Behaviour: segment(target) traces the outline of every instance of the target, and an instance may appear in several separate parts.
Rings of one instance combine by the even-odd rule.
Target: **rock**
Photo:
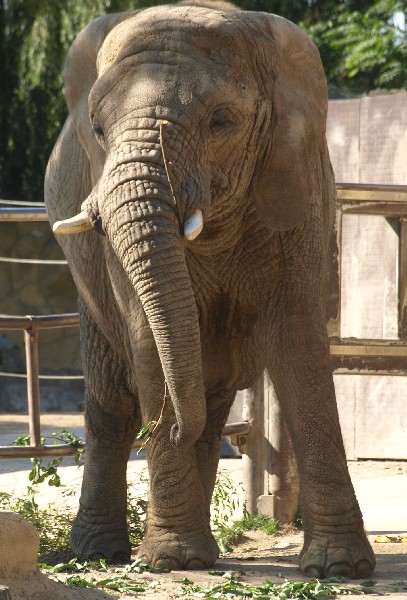
[[[8,589],[9,597],[5,600],[112,600],[117,597],[107,593],[103,590],[78,588],[73,588],[52,580],[39,572],[29,576],[21,576],[18,578],[6,580],[1,583]],[[131,598],[126,595],[119,598]],[[0,595],[0,600],[4,599]]]
[[[7,511],[0,511],[0,579],[5,579],[31,575],[36,573],[39,548],[39,536],[38,532],[34,526],[23,519],[19,514]]]

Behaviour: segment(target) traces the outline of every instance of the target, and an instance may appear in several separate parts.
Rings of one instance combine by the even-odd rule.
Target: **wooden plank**
[[[407,381],[407,377],[394,377],[390,376],[374,377],[358,375],[353,377],[355,381],[355,397],[356,401],[355,422],[355,454],[357,458],[364,459],[397,459],[402,460],[407,459],[406,428],[407,422],[407,405],[405,401]]]
[[[341,258],[342,236],[342,214],[341,210],[337,210],[334,226],[330,241],[328,261],[326,308],[326,316],[328,335],[338,337],[340,336],[341,304]]]
[[[398,343],[393,340],[383,341],[373,344],[373,340],[369,340],[357,339],[350,343],[344,343],[336,344],[332,343],[330,347],[331,355],[346,356],[382,356],[407,357],[407,346],[405,342]]]
[[[402,219],[400,223],[400,236],[399,259],[399,271],[400,275],[399,290],[398,323],[400,338],[407,338],[407,220]]]
[[[379,376],[370,376],[355,374],[351,376],[335,374],[334,379],[340,420],[346,455],[349,460],[364,459],[395,459],[402,460],[407,458],[406,434],[405,429],[407,421],[407,404],[404,400],[407,377]]]
[[[360,109],[359,150],[358,162],[359,166],[359,176],[358,181],[382,184],[405,184],[407,180],[407,95],[406,91],[394,94],[380,95],[361,98]]]
[[[350,203],[348,202],[341,205],[343,214],[366,215],[372,215],[397,218],[402,217],[407,217],[407,202],[390,204],[389,202],[376,202]]]
[[[368,202],[407,203],[407,185],[391,185],[369,184],[359,184],[337,183],[337,200],[342,203],[347,201]]]
[[[342,374],[389,375],[399,376],[407,374],[407,362],[405,356],[401,357],[365,356],[331,356],[331,368],[335,373]]]
[[[360,153],[359,144],[360,116],[360,99],[353,99],[351,100],[337,100],[328,102],[328,113],[326,134],[333,168],[337,181],[355,182],[360,181],[359,174],[359,157]]]
[[[342,215],[341,282],[341,337],[351,338],[397,339],[398,335],[398,266],[399,240],[397,228],[381,216],[359,215]]]

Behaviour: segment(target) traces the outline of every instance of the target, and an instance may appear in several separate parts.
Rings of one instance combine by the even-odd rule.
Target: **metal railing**
[[[45,204],[41,202],[35,203],[36,202],[14,201],[0,199],[0,222],[19,222],[23,221],[26,222],[47,222],[48,220]]]
[[[30,446],[0,446],[0,457],[8,458],[51,456],[64,456],[76,453],[76,447],[69,444],[45,445],[41,444],[40,403],[40,379],[44,377],[39,374],[39,358],[38,353],[39,331],[44,329],[79,326],[79,314],[62,314],[60,315],[34,316],[33,315],[23,316],[0,315],[0,330],[23,330],[25,343],[27,388],[28,411]],[[8,375],[15,376],[18,374],[10,374],[0,373],[3,376]]]
[[[331,251],[331,274],[328,310],[332,366],[337,372],[356,371],[360,373],[407,374],[407,186],[368,185],[360,184],[338,184],[337,216]],[[374,340],[342,338],[340,332],[341,309],[342,214],[358,214],[379,215],[400,220],[399,266],[400,273],[398,314],[400,340]],[[244,391],[243,422],[227,424],[222,434],[232,436],[243,455],[243,482],[248,510],[253,513],[261,503],[261,511],[284,522],[291,521],[296,512],[298,497],[298,483],[295,472],[293,452],[277,401],[270,387],[265,385],[262,376],[251,389]],[[22,319],[19,323],[25,332],[28,376],[27,385],[31,387],[29,405],[30,429],[33,445],[29,447],[0,447],[0,457],[25,456],[60,456],[74,453],[77,449],[70,445],[40,446],[40,402],[36,400],[36,389],[40,376],[38,372],[38,331],[43,326],[69,326],[64,319],[78,319],[78,315],[51,315],[47,317],[3,317],[0,321],[0,330],[5,319]],[[22,211],[12,213],[13,219],[7,210],[0,208],[0,221],[25,220]],[[47,221],[45,209],[32,211],[30,206],[26,206],[31,221]],[[63,325],[56,324],[61,318]]]
[[[1,377],[25,377],[27,382],[28,419],[30,442],[30,446],[0,446],[0,458],[40,457],[44,456],[57,457],[72,455],[76,453],[76,446],[68,444],[42,445],[41,436],[40,379],[55,379],[61,377],[39,375],[39,355],[38,346],[40,329],[46,329],[79,326],[79,314],[61,314],[59,315],[45,315],[41,316],[29,315],[24,316],[0,315],[0,330],[20,330],[24,332],[24,338],[26,362],[26,375],[0,372]],[[22,202],[0,200],[0,222],[47,222],[48,219],[44,203]],[[43,264],[54,264],[67,265],[65,260],[55,261],[28,259],[12,259],[1,257],[1,262],[11,262]],[[64,376],[65,380],[73,377]]]
[[[0,330],[23,330],[25,347],[26,363],[26,375],[0,372],[0,376],[21,377],[27,377],[27,393],[30,446],[0,446],[0,458],[47,457],[61,457],[75,454],[78,446],[71,444],[61,444],[45,445],[41,443],[40,379],[84,379],[80,376],[57,376],[39,375],[39,330],[47,329],[79,326],[79,315],[75,313],[37,316],[31,315],[22,316],[0,315]],[[48,219],[44,203],[19,202],[0,200],[0,222],[47,222]],[[250,424],[246,422],[239,422],[226,424],[221,435],[226,436],[246,435],[250,430]],[[30,259],[0,259],[3,262],[13,262],[66,265],[66,260],[53,261]],[[135,440],[133,448],[142,447],[142,442]],[[82,448],[87,448],[84,443]]]

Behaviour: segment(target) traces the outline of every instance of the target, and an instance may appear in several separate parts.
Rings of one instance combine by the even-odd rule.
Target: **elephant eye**
[[[215,133],[223,130],[228,127],[236,124],[233,116],[231,112],[227,109],[217,109],[212,115],[209,124],[210,129]]]
[[[103,129],[99,123],[95,121],[95,122],[92,123],[92,127],[98,142],[102,147],[103,148],[105,148],[104,135]]]

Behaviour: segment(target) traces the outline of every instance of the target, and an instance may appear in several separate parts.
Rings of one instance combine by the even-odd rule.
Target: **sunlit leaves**
[[[336,9],[332,10],[328,19],[315,22],[304,20],[303,25],[313,38],[320,50],[328,78],[344,90],[362,93],[378,87],[391,88],[400,88],[407,87],[407,32],[394,21],[395,12],[402,10],[402,3],[397,0],[376,0],[365,10],[352,6],[352,2],[327,3],[336,5]]]

